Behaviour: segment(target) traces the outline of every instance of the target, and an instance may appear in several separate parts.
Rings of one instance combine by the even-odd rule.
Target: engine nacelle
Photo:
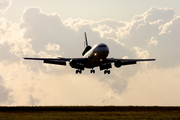
[[[83,56],[93,47],[90,46],[88,46],[83,50],[82,55]]]
[[[121,67],[122,63],[120,60],[116,60],[114,63],[114,66],[118,68]]]
[[[77,60],[73,59],[71,59],[69,63],[71,67],[77,66],[78,63]]]
[[[69,63],[69,64],[72,68],[81,69],[79,70],[84,70],[84,65],[79,63],[78,62],[77,60],[73,59],[71,59]]]

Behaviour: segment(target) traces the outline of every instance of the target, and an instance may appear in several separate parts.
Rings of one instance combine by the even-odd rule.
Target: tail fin
[[[87,36],[86,35],[86,31],[84,34],[85,37],[84,42],[84,47],[85,47],[82,53],[83,57],[91,48],[92,47],[88,45]]]
[[[86,35],[86,31],[84,34],[85,39],[84,40],[84,47],[86,48],[88,45],[87,36]]]

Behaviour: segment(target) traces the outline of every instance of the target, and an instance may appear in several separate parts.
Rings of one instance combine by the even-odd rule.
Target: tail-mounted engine
[[[83,56],[93,47],[89,46],[86,46],[82,53],[82,57]]]

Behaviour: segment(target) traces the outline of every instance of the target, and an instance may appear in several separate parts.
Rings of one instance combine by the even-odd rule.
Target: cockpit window
[[[99,47],[108,47],[105,45],[99,45]]]

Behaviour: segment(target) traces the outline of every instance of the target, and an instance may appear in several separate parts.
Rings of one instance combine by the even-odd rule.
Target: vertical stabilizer
[[[86,35],[86,31],[84,34],[85,39],[84,40],[84,47],[87,47],[88,45],[87,36]]]
[[[84,34],[85,39],[84,40],[84,47],[85,47],[82,53],[83,57],[91,48],[92,47],[88,45],[87,36],[86,35],[86,31]]]

